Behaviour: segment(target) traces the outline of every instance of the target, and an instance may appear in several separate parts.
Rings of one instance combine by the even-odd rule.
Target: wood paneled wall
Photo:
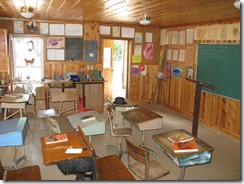
[[[200,122],[229,136],[240,141],[240,101],[237,101],[205,92],[202,93],[200,108],[200,116],[199,118]],[[195,84],[185,79],[187,73],[183,71],[182,78],[171,78],[161,83],[159,90],[159,96],[157,103],[165,106],[173,110],[178,112],[187,118],[192,120],[193,116],[195,89]],[[153,32],[153,37],[157,42],[154,49],[158,56],[154,58],[153,64],[147,61],[143,62],[147,65],[147,75],[143,76],[132,76],[130,70],[129,83],[129,92],[128,97],[136,102],[143,101],[152,104],[157,82],[156,75],[157,77],[157,72],[162,70],[162,66],[160,64],[159,51],[163,50],[163,46],[159,46],[160,32],[160,28],[142,27],[138,27],[134,30],[145,34],[145,32]],[[54,74],[64,73],[68,71],[73,72],[86,71],[86,64],[94,65],[94,69],[103,70],[101,57],[98,51],[98,60],[96,63],[76,62],[45,62],[45,77],[52,78]],[[84,33],[83,40],[98,40],[98,46],[101,38],[99,34],[99,24],[90,22],[92,23],[83,23]],[[175,66],[179,66],[182,68],[192,67],[196,71],[197,42],[195,42],[190,46],[194,54],[193,60],[187,60],[181,63],[177,62],[173,63],[171,67]],[[187,28],[177,27],[169,28],[171,30],[181,30]],[[6,26],[10,29],[12,28],[11,23],[7,22]],[[213,43],[228,43],[228,41],[216,41]],[[173,47],[182,47],[177,45]],[[10,33],[14,31],[11,29]],[[208,42],[207,40],[202,42]]]

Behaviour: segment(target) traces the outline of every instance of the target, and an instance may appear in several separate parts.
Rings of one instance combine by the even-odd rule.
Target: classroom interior
[[[140,108],[148,109],[163,117],[162,127],[156,130],[145,131],[145,145],[157,154],[148,154],[171,172],[155,180],[177,181],[181,175],[182,169],[158,147],[153,138],[154,135],[180,129],[184,129],[213,147],[211,163],[186,167],[183,179],[190,181],[240,181],[242,176],[241,169],[241,77],[241,54],[240,49],[241,39],[241,2],[237,0],[196,1],[190,0],[183,4],[179,1],[174,2],[155,0],[149,2],[124,0],[95,2],[85,1],[70,1],[60,0],[47,2],[42,0],[29,1],[29,0],[18,1],[3,0],[0,15],[0,35],[1,39],[0,50],[0,83],[1,123],[5,122],[6,103],[3,98],[8,93],[13,93],[18,87],[25,89],[20,93],[33,94],[39,100],[34,107],[31,97],[23,108],[23,115],[28,118],[28,129],[23,146],[18,146],[16,151],[13,146],[0,146],[1,162],[6,168],[10,165],[15,157],[25,154],[28,158],[19,166],[38,165],[40,169],[42,180],[76,180],[76,174],[64,175],[55,164],[49,165],[44,164],[40,138],[49,134],[47,121],[41,119],[38,126],[45,129],[33,131],[36,117],[33,113],[33,107],[37,111],[53,108],[60,110],[60,101],[65,104],[61,107],[68,111],[59,116],[58,125],[62,133],[75,131],[68,118],[70,115],[83,113],[89,110],[95,110],[105,121],[103,134],[87,136],[98,156],[103,157],[113,154],[120,156],[112,149],[108,149],[107,145],[117,145],[119,140],[111,135],[109,118],[107,114],[109,103],[114,101],[116,97],[123,97],[127,102],[131,101],[136,104],[135,109]],[[131,126],[132,134],[127,138],[139,146],[142,134],[137,127]],[[136,180],[142,180],[133,173],[128,166],[128,153],[123,153],[120,160]],[[76,95],[78,104],[74,107],[71,102],[65,102],[64,92]],[[119,125],[128,127],[132,123],[124,118],[124,124]],[[44,87],[42,91],[37,95],[36,87]],[[125,139],[122,139],[122,149],[126,151]],[[54,102],[53,94],[60,94]],[[27,13],[30,18],[25,18],[23,13]],[[76,112],[67,110],[76,107]],[[19,113],[10,118],[19,118]],[[112,110],[115,118],[116,111]]]

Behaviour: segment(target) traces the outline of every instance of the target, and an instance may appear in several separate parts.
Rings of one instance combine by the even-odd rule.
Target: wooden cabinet
[[[7,30],[5,29],[0,29],[0,97],[5,94],[8,90],[9,78],[8,60],[7,45]]]
[[[83,98],[83,102],[85,110],[86,109],[93,109],[98,111],[101,112],[103,111],[104,101],[104,81],[79,81],[81,82],[77,82],[76,85],[77,91],[79,96]]]

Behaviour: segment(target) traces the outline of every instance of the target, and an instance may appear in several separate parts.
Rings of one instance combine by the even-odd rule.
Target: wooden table
[[[145,131],[150,130],[161,129],[162,127],[163,121],[163,117],[156,113],[148,109],[142,108],[139,108],[135,109],[127,111],[121,113],[127,121],[133,125],[135,125],[142,133],[141,146],[144,146],[145,138]]]
[[[85,141],[81,135],[80,136],[80,132],[67,132],[68,140],[69,141],[57,143],[45,145],[44,137],[41,137],[41,142],[43,157],[43,161],[45,165],[53,164],[60,161],[67,160],[75,158],[89,157],[93,154],[91,150],[89,149],[85,143]],[[65,152],[69,147],[76,148],[83,148],[83,151],[79,154],[66,154]],[[85,151],[84,148],[87,148]]]
[[[126,111],[131,110],[137,107],[137,104],[131,100],[127,99],[124,100],[128,103],[126,104],[117,104],[113,103],[115,100],[115,98],[110,99],[108,98],[107,97],[107,102],[109,106],[113,109],[113,111],[115,114],[115,123],[116,127],[118,123],[120,120],[122,120],[123,116],[121,119],[121,113],[122,112]]]
[[[25,113],[26,105],[28,103],[30,96],[29,94],[18,94],[23,96],[18,98],[9,96],[9,94],[5,94],[0,100],[1,104],[1,107],[4,108],[4,120],[8,119],[9,118],[18,113],[20,113],[20,117],[23,117],[22,111],[24,111]],[[14,110],[18,109],[14,112],[7,116],[7,113],[9,109]]]
[[[203,141],[197,138],[182,128],[181,130],[176,130],[159,134],[153,135],[153,139],[156,143],[158,148],[162,150],[169,158],[181,168],[181,171],[179,179],[182,180],[184,179],[185,171],[186,167],[203,164],[206,164],[211,163],[212,152],[215,149]],[[183,132],[193,137],[197,144],[199,152],[195,152],[179,153],[174,153],[173,149],[172,148],[172,142],[167,137]]]

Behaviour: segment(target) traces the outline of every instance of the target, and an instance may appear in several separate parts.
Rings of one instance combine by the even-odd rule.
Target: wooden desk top
[[[176,130],[168,132],[157,134],[152,137],[154,141],[158,144],[167,152],[175,158],[177,158],[186,157],[184,156],[200,153],[206,151],[212,151],[215,149],[203,141],[197,138],[185,130],[183,129],[180,130]],[[193,137],[197,144],[199,151],[197,152],[179,153],[175,154],[172,148],[172,142],[167,138],[172,135],[173,135],[183,132]]]
[[[57,163],[55,162],[71,159],[76,158],[87,157],[92,156],[92,151],[88,148],[87,150],[83,150],[81,154],[66,154],[65,152],[67,149],[68,148],[72,146],[72,148],[87,148],[87,146],[85,143],[85,141],[79,133],[80,132],[67,132],[68,140],[69,141],[57,143],[45,145],[44,137],[41,137],[41,142],[43,157],[43,161],[45,165],[52,164]]]
[[[148,109],[142,108],[137,108],[132,110],[121,112],[121,113],[128,122],[135,125],[142,131],[149,130],[160,129],[162,128],[163,120],[163,116],[161,116],[158,114]]]
[[[139,108],[135,109],[127,111],[121,113],[127,121],[131,122],[132,123],[138,124],[148,121],[150,121],[157,118],[163,118],[163,117],[156,113],[148,109],[142,108]]]
[[[0,102],[9,103],[27,103],[29,101],[30,95],[28,94],[20,94],[23,95],[22,97],[18,98],[12,97],[5,95],[0,99]]]

